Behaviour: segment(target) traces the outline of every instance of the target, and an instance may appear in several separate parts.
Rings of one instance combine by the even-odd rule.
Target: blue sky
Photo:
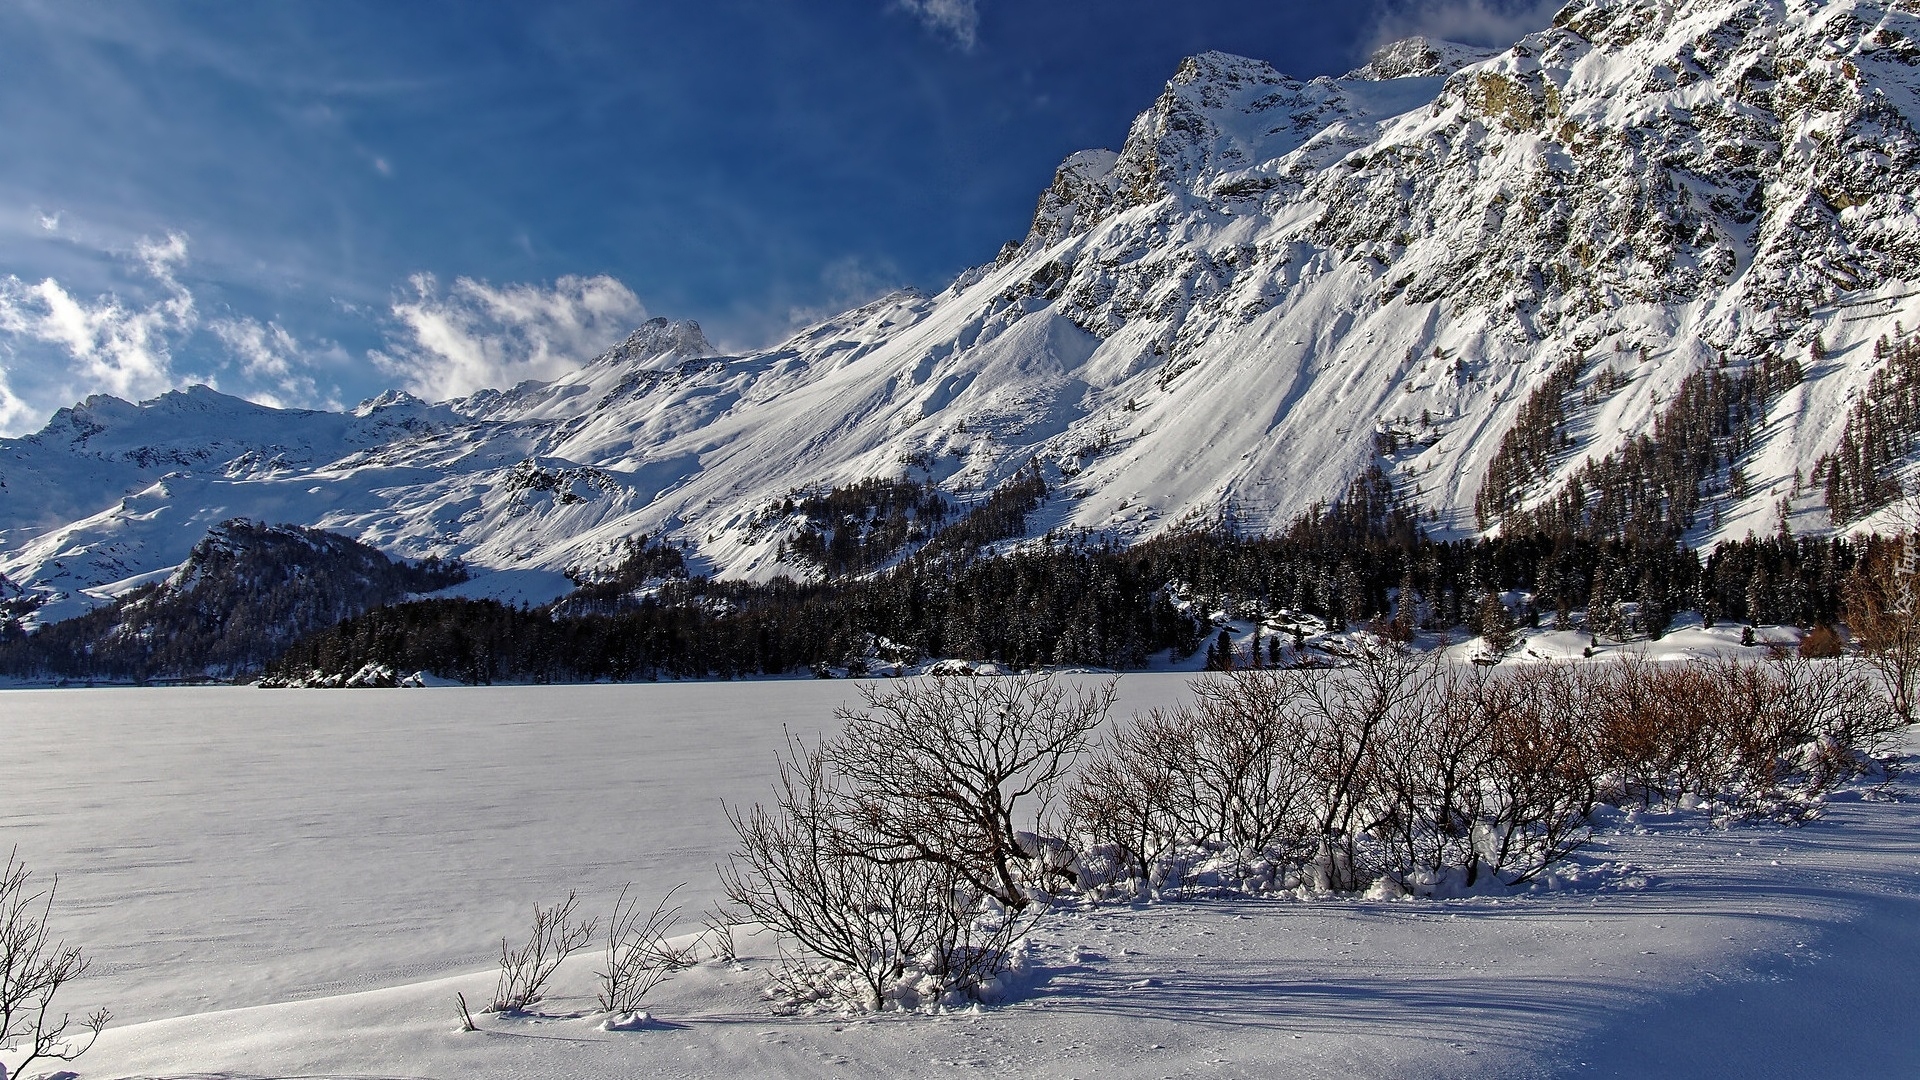
[[[272,404],[337,407],[399,384],[433,395],[563,372],[650,315],[698,319],[719,346],[740,350],[772,343],[797,325],[906,284],[933,291],[1023,232],[1036,196],[1067,152],[1118,144],[1183,56],[1212,47],[1258,57],[1301,77],[1346,71],[1379,42],[1415,31],[1498,44],[1545,24],[1551,8],[1528,0],[1361,0],[1335,5],[1294,0],[791,0],[460,2],[432,0],[283,0],[257,3],[0,0],[0,401],[0,435],[36,430],[53,409],[96,391],[137,399],[197,380]]]

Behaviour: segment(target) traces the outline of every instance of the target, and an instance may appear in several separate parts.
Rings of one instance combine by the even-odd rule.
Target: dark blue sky
[[[765,345],[802,320],[907,283],[933,291],[1019,234],[1056,162],[1076,148],[1117,145],[1183,56],[1212,47],[1257,56],[1301,77],[1345,71],[1381,39],[1414,29],[1490,39],[1546,21],[1538,5],[1265,2],[1106,0],[767,0],[472,2],[294,0],[272,3],[91,3],[80,0],[0,0],[0,384],[0,434],[36,428],[51,408],[95,389],[138,397],[197,378],[258,398],[300,404],[351,402],[388,384],[454,391],[449,355],[467,349],[465,372],[543,376],[644,314],[696,318],[725,347]]]

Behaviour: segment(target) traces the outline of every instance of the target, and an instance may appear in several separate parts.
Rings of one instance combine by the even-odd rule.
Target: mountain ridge
[[[1529,399],[1558,370],[1572,370],[1565,438],[1513,496],[1523,510],[1561,498],[1580,468],[1649,435],[1693,374],[1793,360],[1803,377],[1769,401],[1736,458],[1701,480],[1700,514],[1681,530],[1691,543],[1773,531],[1782,517],[1799,533],[1872,526],[1873,517],[1834,523],[1809,475],[1839,443],[1848,410],[1878,366],[1873,343],[1920,324],[1920,213],[1910,195],[1920,162],[1920,20],[1912,3],[1574,0],[1548,29],[1486,54],[1427,40],[1391,45],[1347,77],[1293,80],[1260,61],[1213,52],[1187,59],[1117,149],[1070,155],[1039,198],[1027,234],[935,295],[894,292],[744,356],[719,356],[694,324],[655,319],[620,346],[566,376],[437,404],[385,394],[349,414],[259,411],[184,390],[151,413],[228,417],[220,438],[174,440],[77,434],[98,415],[124,424],[146,407],[91,398],[27,438],[0,441],[0,574],[50,596],[46,619],[77,612],[179,562],[207,526],[235,515],[342,532],[402,558],[462,558],[478,572],[547,573],[612,562],[626,538],[644,533],[683,546],[694,571],[758,580],[813,571],[782,556],[809,521],[776,512],[791,495],[883,479],[935,486],[962,510],[1038,461],[1054,495],[1031,515],[1029,537],[1062,530],[1125,541],[1222,519],[1247,532],[1273,531],[1378,465],[1437,535],[1473,535],[1486,471]]]

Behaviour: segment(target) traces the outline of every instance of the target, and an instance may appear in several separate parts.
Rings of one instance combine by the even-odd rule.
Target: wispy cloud
[[[0,383],[0,434],[19,433],[58,407],[98,392],[140,401],[193,381],[220,384],[219,371],[233,375],[229,391],[275,407],[339,406],[337,391],[324,392],[315,375],[316,364],[339,365],[346,355],[335,343],[304,344],[279,323],[234,314],[208,319],[181,274],[189,262],[189,239],[174,231],[158,239],[144,238],[119,258],[128,263],[145,296],[137,301],[109,291],[90,299],[51,277],[32,283],[13,275],[0,276]],[[225,349],[193,353],[188,345],[204,330]],[[207,370],[182,370],[178,357],[185,351]]]
[[[71,360],[69,384],[80,389],[137,397],[161,392],[176,384],[171,351],[172,341],[194,330],[198,320],[193,294],[176,279],[176,268],[186,260],[188,242],[183,234],[171,233],[162,240],[143,240],[134,253],[134,259],[162,294],[146,305],[129,304],[111,293],[89,300],[75,296],[50,277],[32,285],[11,274],[0,279],[0,334],[63,350]]]
[[[853,254],[830,261],[822,268],[819,278],[825,293],[819,303],[789,309],[789,322],[796,327],[812,323],[864,304],[901,287],[903,275],[890,261],[882,259],[876,264]]]
[[[142,240],[117,259],[130,265],[136,299],[110,291],[89,299],[51,277],[33,283],[12,275],[0,276],[0,435],[20,433],[58,407],[98,392],[141,401],[195,380],[217,386],[225,375],[226,390],[275,407],[340,407],[339,390],[321,384],[358,362],[334,341],[300,337],[279,321],[232,312],[204,314],[182,272],[189,262],[189,238],[177,232]],[[443,292],[431,275],[420,274],[390,306],[386,348],[367,354],[376,368],[421,395],[441,399],[566,373],[605,350],[645,318],[645,308],[627,287],[611,276],[566,276],[550,284],[491,284],[462,276]],[[344,304],[342,309],[370,320],[375,313]],[[177,357],[192,356],[194,370],[184,370]]]
[[[249,317],[237,316],[208,321],[206,327],[241,364],[242,375],[249,385],[248,398],[277,408],[323,406],[337,408],[341,403],[334,397],[323,394],[311,369],[316,353],[337,360],[344,356],[338,346],[328,342],[317,348],[302,345],[289,331],[274,321],[263,322]]]
[[[8,381],[8,371],[4,366],[0,366],[0,434],[22,429],[38,418],[38,411],[14,393]]]
[[[1550,25],[1553,15],[1562,6],[1562,0],[1444,0],[1436,4],[1420,0],[1399,0],[1386,6],[1373,36],[1375,47],[1416,35],[1483,46],[1503,47]]]
[[[504,387],[529,379],[551,379],[574,370],[624,337],[646,315],[642,302],[623,284],[610,276],[565,276],[548,287],[529,284],[494,285],[462,276],[443,295],[433,275],[419,274],[410,279],[410,293],[391,304],[399,333],[386,350],[369,353],[375,364],[415,393],[436,401],[461,396],[486,387]]]
[[[896,6],[917,18],[930,32],[950,37],[962,50],[971,50],[976,45],[979,22],[977,0],[895,0]]]

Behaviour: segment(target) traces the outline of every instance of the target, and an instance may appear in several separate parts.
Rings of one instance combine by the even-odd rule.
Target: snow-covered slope
[[[333,528],[401,555],[461,556],[480,569],[550,572],[605,560],[621,538],[642,531],[689,544],[696,568],[755,578],[780,573],[781,503],[791,491],[886,476],[934,481],[964,502],[1039,459],[1056,492],[1029,527],[1098,530],[1129,538],[1220,517],[1247,531],[1277,527],[1378,462],[1444,533],[1471,533],[1480,481],[1529,393],[1564,360],[1583,358],[1572,439],[1524,496],[1543,500],[1583,462],[1646,432],[1689,373],[1791,356],[1807,378],[1775,401],[1742,465],[1745,483],[1691,539],[1772,531],[1784,496],[1800,531],[1829,528],[1817,490],[1794,482],[1837,444],[1846,411],[1875,366],[1873,341],[1919,320],[1920,18],[1910,3],[1861,0],[1575,0],[1544,31],[1494,54],[1418,39],[1392,46],[1343,79],[1291,80],[1258,61],[1212,52],[1187,60],[1117,150],[1073,154],[1041,197],[1029,234],[934,297],[900,292],[806,329],[772,350],[717,357],[693,325],[655,320],[622,347],[569,376],[434,406],[389,397],[347,415],[275,412],[195,388],[138,406],[100,398],[59,414],[43,433],[0,444],[0,571],[26,586],[65,594],[67,609],[178,562],[208,524],[237,515]],[[1382,458],[1375,439],[1390,430],[1403,449]]]

